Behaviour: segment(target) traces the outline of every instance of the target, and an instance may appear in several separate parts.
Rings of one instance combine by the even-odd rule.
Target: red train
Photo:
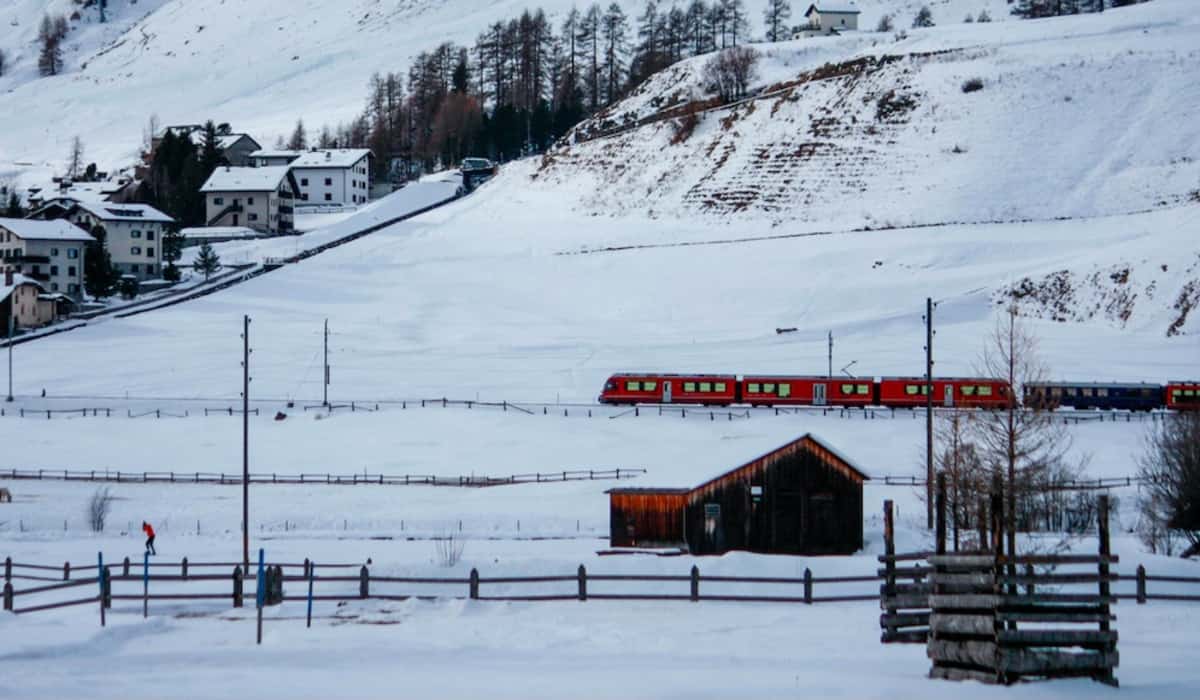
[[[606,382],[598,401],[608,404],[671,403],[723,406],[737,403],[755,406],[828,406],[851,407],[875,406],[896,407],[920,407],[926,404],[926,384],[924,378],[841,378],[763,375],[653,374],[614,374]],[[1006,381],[977,378],[935,378],[933,382],[934,402],[937,406],[999,408],[1008,406],[1013,397]]]
[[[598,402],[606,404],[668,403],[716,406],[747,404],[754,406],[813,406],[919,408],[926,405],[927,386],[924,377],[845,378],[761,375],[676,374],[624,373],[611,376],[606,382]],[[1200,381],[1173,381],[1163,385],[1043,383],[1026,386],[1024,405],[1051,408],[1149,410],[1165,408],[1175,410],[1200,410]],[[932,381],[935,406],[998,409],[1019,403],[1005,380],[984,378],[938,378]]]

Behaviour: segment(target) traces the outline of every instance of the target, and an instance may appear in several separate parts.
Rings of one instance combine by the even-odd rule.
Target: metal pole
[[[14,402],[13,389],[13,339],[15,327],[15,302],[10,304],[10,311],[8,327],[8,392],[6,398],[6,402]]]
[[[926,414],[927,461],[926,488],[927,522],[927,529],[932,529],[934,525],[934,470],[933,419],[932,342],[933,335],[932,326],[933,303],[931,298],[927,298],[927,306],[925,318],[926,324]]]
[[[324,321],[324,369],[323,392],[323,406],[328,408],[329,404],[328,397],[328,387],[330,380],[330,372],[328,352],[328,340],[329,336],[328,319]]]
[[[243,571],[249,571],[249,514],[248,501],[249,487],[248,424],[249,356],[250,352],[249,343],[249,316],[245,314],[243,336],[244,343],[243,364],[243,480]]]
[[[828,336],[828,377],[832,378],[833,350],[833,340],[832,331],[829,331]]]

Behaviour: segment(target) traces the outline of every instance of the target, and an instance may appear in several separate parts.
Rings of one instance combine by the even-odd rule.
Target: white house
[[[836,35],[846,31],[853,31],[858,29],[858,19],[860,12],[853,3],[844,2],[812,3],[804,15],[807,23],[796,28],[793,35],[793,39],[821,36]]]
[[[48,202],[29,216],[38,219],[66,219],[93,235],[95,239],[103,242],[115,266],[122,275],[132,275],[140,281],[159,278],[162,273],[162,240],[175,222],[173,218],[151,206],[144,204],[77,201],[71,198],[60,198]]]
[[[251,163],[254,167],[269,167],[290,165],[302,155],[305,151],[280,149],[260,149],[250,154],[249,156]]]
[[[222,167],[216,169],[201,189],[206,202],[206,225],[211,226],[247,227],[266,233],[291,233],[294,229],[294,209],[297,187],[295,179],[289,166],[269,167]]]
[[[5,271],[0,283],[0,334],[7,334],[11,320],[14,329],[40,327],[53,322],[57,317],[57,303],[44,292],[44,287],[39,282],[15,273],[10,269]]]
[[[368,202],[371,188],[371,151],[367,149],[331,149],[305,152],[290,164],[299,187],[299,199],[301,203],[320,204],[360,205]]]
[[[77,301],[82,299],[86,245],[96,240],[88,233],[65,219],[49,221],[0,218],[0,249],[5,269],[32,279],[51,291],[65,293]]]

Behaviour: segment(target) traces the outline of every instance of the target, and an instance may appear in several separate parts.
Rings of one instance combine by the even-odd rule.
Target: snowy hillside
[[[912,31],[899,42],[877,34],[761,46],[764,98],[705,113],[694,128],[682,116],[551,152],[537,178],[540,187],[559,188],[592,213],[636,209],[658,217],[705,215],[716,220],[755,218],[777,223],[873,228],[927,224],[1091,216],[1181,204],[1200,189],[1200,97],[1194,71],[1200,59],[1200,23],[1184,0],[1163,0],[1101,14],[1004,25],[959,25]],[[701,57],[675,67],[576,132],[581,139],[705,97]],[[978,91],[963,89],[974,78],[982,83]]]

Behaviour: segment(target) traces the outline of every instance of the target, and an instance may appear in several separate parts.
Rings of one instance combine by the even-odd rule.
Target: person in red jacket
[[[146,544],[146,550],[153,555],[157,555],[154,547],[155,535],[155,531],[149,523],[143,521],[142,528],[147,537]]]

